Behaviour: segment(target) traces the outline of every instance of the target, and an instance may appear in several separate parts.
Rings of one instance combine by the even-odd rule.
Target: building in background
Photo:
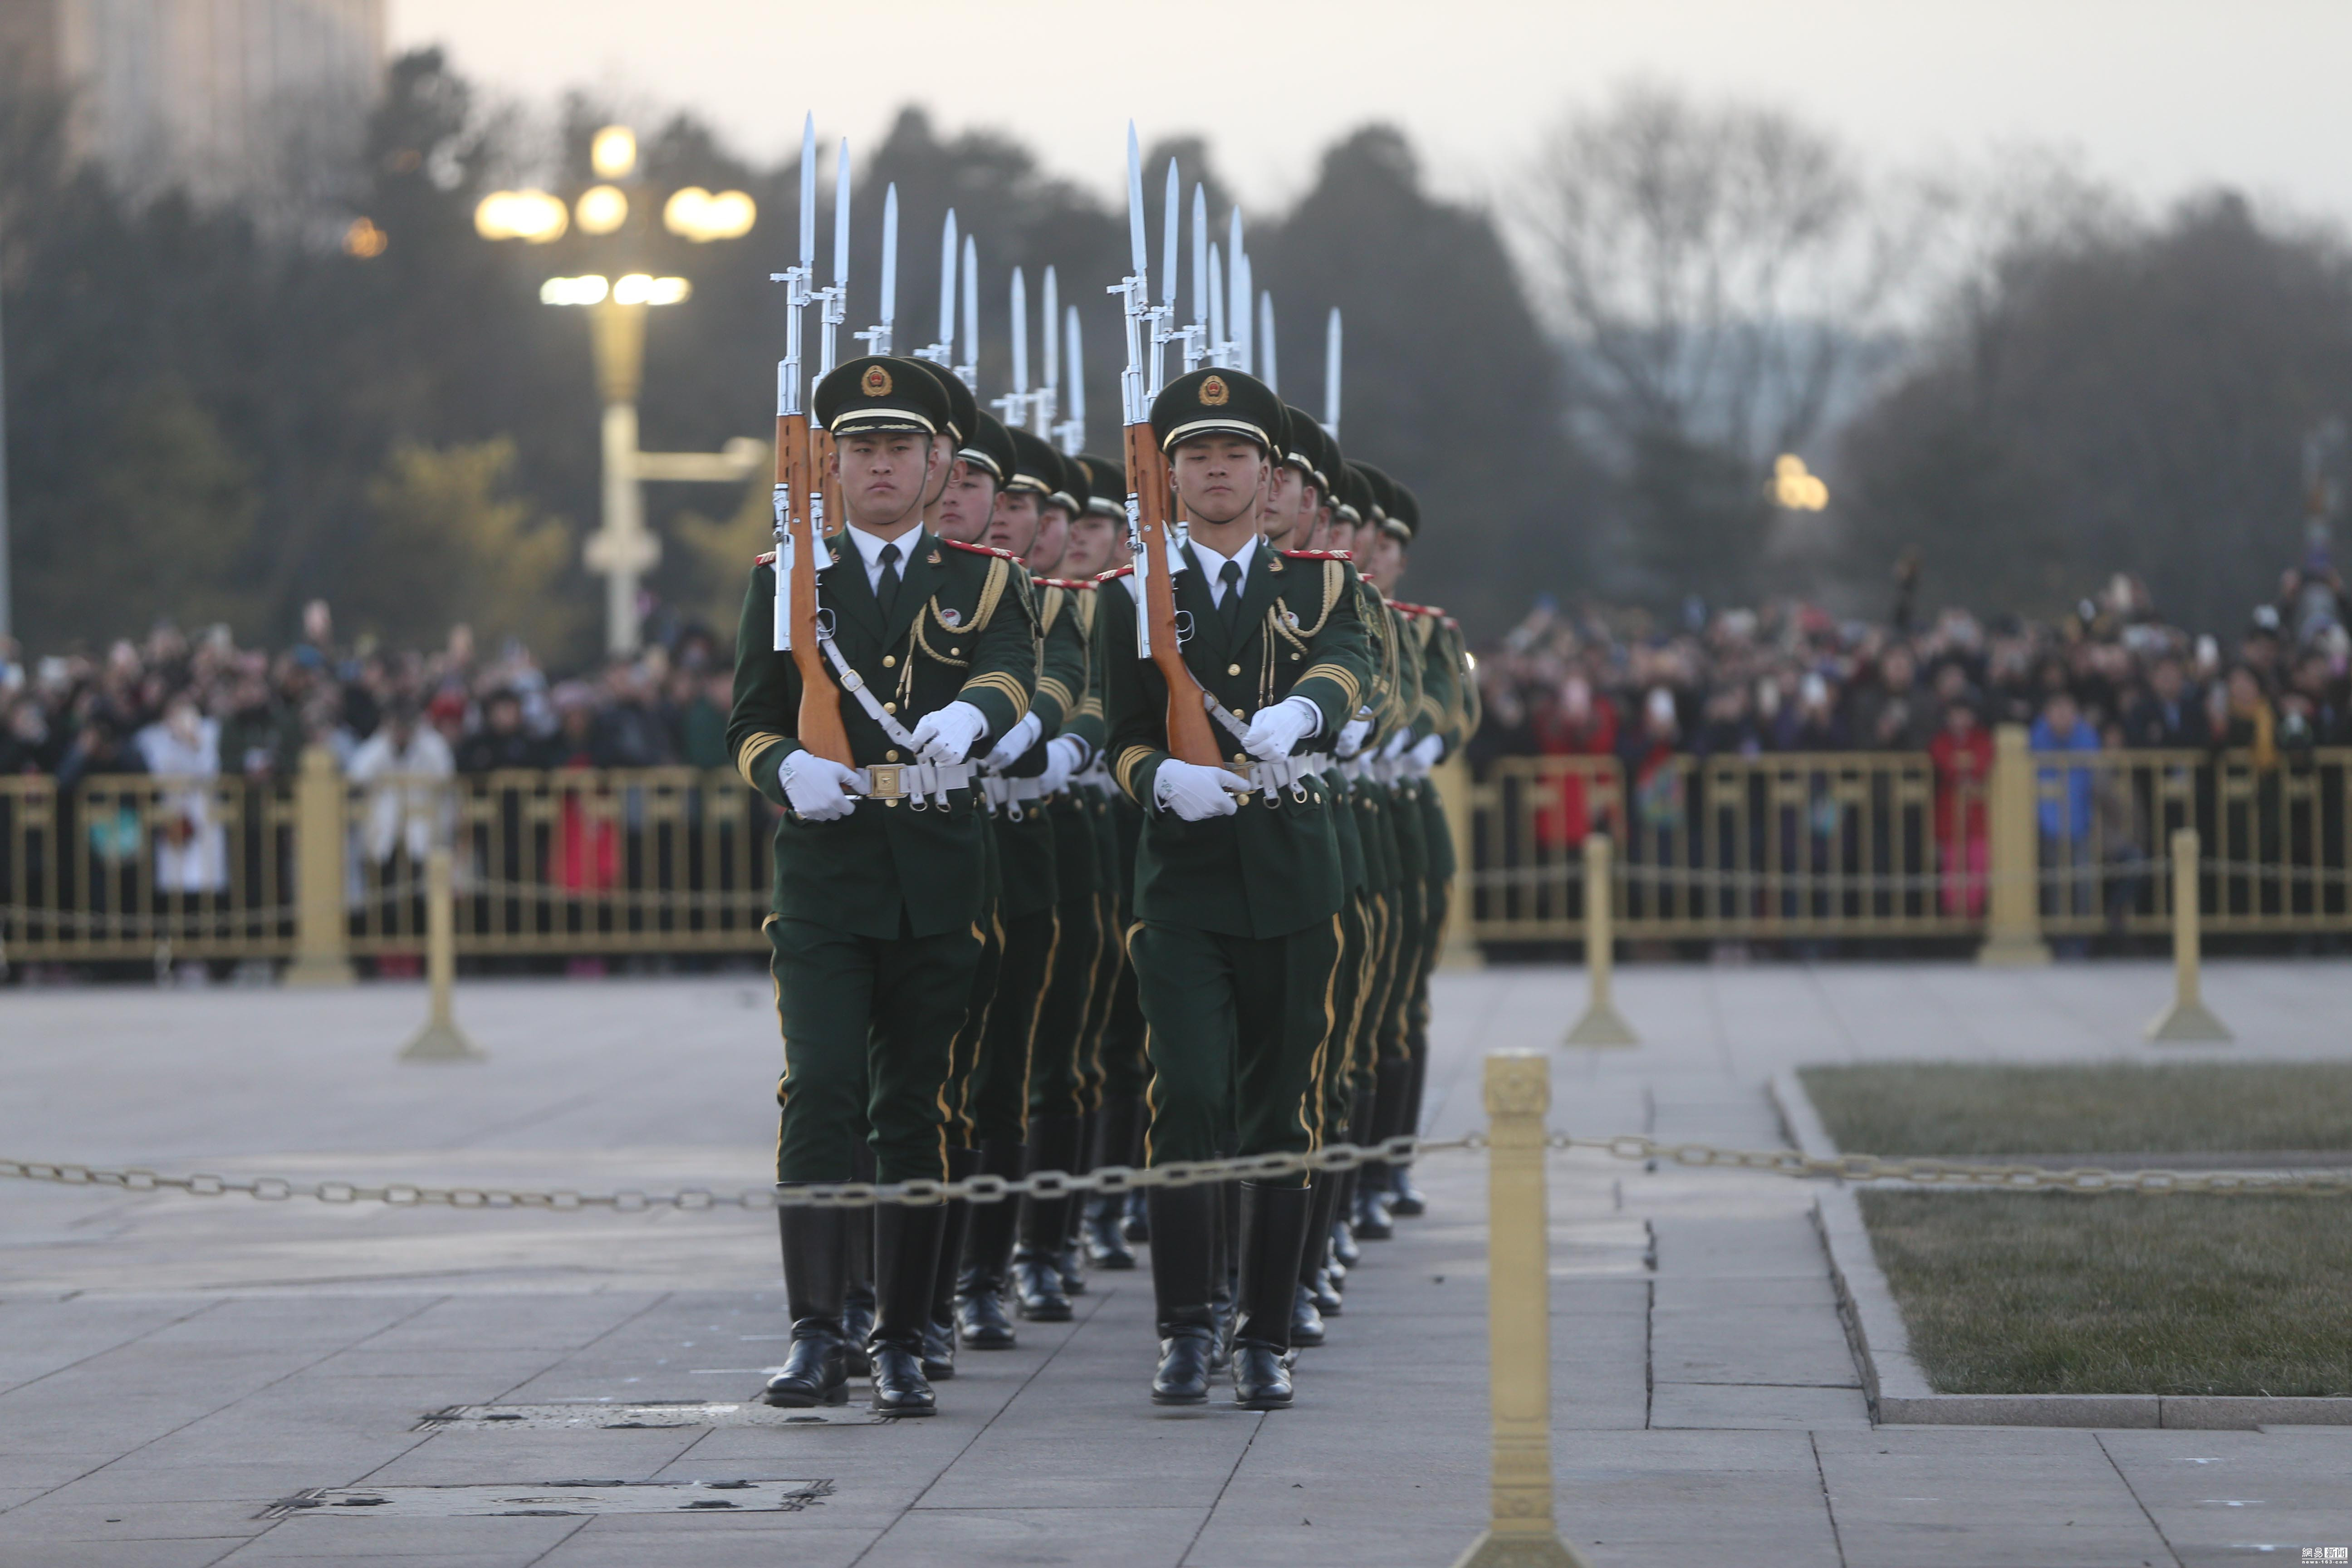
[[[201,203],[246,205],[270,227],[341,232],[330,217],[362,144],[367,111],[380,92],[385,60],[386,0],[0,0],[0,54],[32,88],[69,94],[77,153],[102,163],[121,188],[137,197],[183,186]]]

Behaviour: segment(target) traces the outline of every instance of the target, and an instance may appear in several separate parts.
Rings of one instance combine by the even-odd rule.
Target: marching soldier
[[[1114,775],[1144,812],[1130,946],[1150,1066],[1148,1163],[1208,1159],[1231,1127],[1240,1153],[1311,1151],[1327,1134],[1323,1105],[1344,882],[1324,756],[1301,752],[1311,741],[1327,749],[1355,713],[1370,672],[1348,563],[1266,549],[1256,533],[1258,513],[1286,442],[1284,406],[1265,384],[1235,370],[1202,370],[1176,378],[1153,400],[1150,426],[1171,464],[1174,499],[1191,531],[1181,558],[1149,564],[1172,571],[1183,663],[1215,702],[1232,752],[1226,767],[1196,766],[1170,753],[1167,684],[1157,666],[1134,656],[1139,609],[1132,591],[1106,593],[1099,617],[1109,647],[1107,711]],[[1236,1404],[1254,1410],[1284,1407],[1294,1396],[1286,1359],[1312,1196],[1303,1178],[1240,1183],[1239,1277],[1232,1357]],[[1160,1356],[1151,1392],[1156,1404],[1203,1403],[1217,1349],[1212,1290],[1213,1187],[1152,1188],[1149,1211]]]
[[[784,812],[775,832],[772,912],[765,923],[785,1051],[776,1170],[780,1186],[848,1180],[856,1128],[863,1123],[882,1182],[945,1178],[950,1138],[942,1089],[978,956],[984,867],[972,752],[1021,723],[1034,690],[1035,637],[1028,603],[1013,589],[1012,563],[941,539],[922,526],[923,504],[953,458],[950,402],[940,383],[899,360],[861,356],[826,374],[812,400],[817,420],[833,434],[829,491],[845,522],[818,569],[818,605],[831,625],[824,649],[855,766],[813,755],[796,739],[803,686],[792,657],[775,651],[776,570],[764,559],[754,570],[740,627],[729,744],[745,781]],[[845,1210],[785,1206],[778,1214],[793,1342],[766,1394],[771,1403],[801,1406],[844,1402],[847,1373],[842,1319]],[[869,1349],[876,1411],[929,1415],[937,1405],[919,1363],[943,1216],[941,1206],[886,1205],[876,1217],[877,1313]]]
[[[1036,1169],[1068,1170],[1072,1153],[1055,1148],[1061,1163],[1039,1166],[1027,1142],[1030,1049],[1056,960],[1058,882],[1054,829],[1043,808],[1045,755],[1041,743],[1055,735],[1068,706],[1062,696],[1085,685],[1084,648],[1066,627],[1064,637],[1041,643],[1035,678],[1043,700],[988,753],[983,784],[1001,879],[997,912],[1003,948],[992,988],[974,1002],[986,1012],[964,1096],[965,1120],[982,1173],[1015,1178]],[[954,1301],[958,1330],[966,1349],[1005,1349],[1017,1342],[1003,1300],[1022,1205],[1007,1202],[975,1205],[970,1214]],[[1060,459],[1042,439],[1021,428],[1007,428],[1014,457],[992,515],[987,546],[1008,562],[1034,616],[1034,585],[1018,559],[1033,545],[1045,502],[1060,485]]]
[[[1132,1166],[1142,1159],[1145,1078],[1144,1026],[1125,943],[1133,921],[1133,869],[1143,817],[1134,803],[1119,789],[1099,753],[1077,780],[1091,798],[1098,857],[1104,869],[1101,919],[1110,936],[1105,957],[1107,971],[1087,1026],[1099,1108],[1091,1164]],[[1087,507],[1074,521],[1060,574],[1066,579],[1093,580],[1111,573],[1114,559],[1125,557],[1123,466],[1107,458],[1083,453],[1074,460],[1084,471],[1087,488]],[[1097,1194],[1088,1199],[1085,1217],[1085,1251],[1093,1266],[1112,1270],[1133,1269],[1136,1258],[1129,1242],[1147,1238],[1143,1193],[1126,1196]],[[1097,596],[1092,645],[1097,704],[1106,689],[1109,642],[1100,630],[1100,596]]]

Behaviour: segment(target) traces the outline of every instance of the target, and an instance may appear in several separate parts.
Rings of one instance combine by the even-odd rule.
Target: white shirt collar
[[[1195,535],[1190,540],[1191,547],[1198,552],[1213,588],[1213,596],[1221,595],[1223,591],[1222,576],[1224,564],[1229,561],[1240,566],[1242,582],[1244,586],[1261,538],[1254,533],[1247,536],[1240,548],[1230,557],[1217,551]]]
[[[885,539],[854,525],[845,526],[844,531],[855,544],[870,575],[881,570],[881,552],[887,545],[896,544],[899,551],[899,564],[902,572],[917,548],[923,531],[919,525],[892,539]]]

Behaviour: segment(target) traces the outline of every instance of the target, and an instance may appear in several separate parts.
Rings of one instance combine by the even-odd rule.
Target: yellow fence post
[[[283,976],[283,984],[293,986],[350,985],[353,980],[345,913],[346,842],[343,781],[332,752],[321,744],[305,748],[295,789],[296,952]]]
[[[2170,837],[2173,885],[2173,922],[2176,998],[2147,1026],[2147,1037],[2155,1042],[2231,1042],[2232,1034],[2201,1001],[2201,934],[2200,900],[2200,839],[2195,828],[2176,829]]]
[[[1455,1564],[1455,1568],[1585,1568],[1585,1560],[1560,1539],[1554,1520],[1550,1442],[1550,1367],[1546,1120],[1550,1102],[1549,1060],[1537,1053],[1490,1053],[1485,1059],[1484,1090],[1489,1125],[1488,1291],[1493,1441],[1490,1524]]]
[[[477,1061],[488,1058],[456,1025],[454,1018],[455,931],[452,853],[446,847],[431,850],[427,863],[427,970],[430,996],[428,1022],[399,1055],[404,1061]]]
[[[1583,842],[1586,969],[1589,981],[1588,1007],[1564,1037],[1568,1045],[1616,1047],[1639,1045],[1639,1037],[1613,1005],[1613,843],[1607,834],[1591,834]]]
[[[1466,906],[1475,897],[1474,820],[1471,806],[1472,777],[1465,761],[1457,750],[1435,766],[1423,785],[1436,790],[1453,846],[1456,869],[1452,880],[1447,918],[1439,960],[1441,967],[1456,970],[1483,967],[1483,952],[1471,935],[1475,911]]]
[[[1989,805],[1990,853],[1989,919],[1986,938],[1977,958],[1980,964],[1998,966],[2032,966],[2049,963],[2052,954],[2040,935],[2036,782],[2026,727],[2007,722],[1997,727]]]

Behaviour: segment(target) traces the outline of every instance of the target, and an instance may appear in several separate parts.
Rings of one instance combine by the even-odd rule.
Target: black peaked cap
[[[812,402],[817,423],[837,437],[863,433],[901,432],[944,436],[952,419],[949,393],[925,370],[891,356],[862,356],[837,366],[819,382]]]
[[[948,395],[950,410],[950,434],[961,444],[970,443],[977,428],[977,403],[970,388],[950,369],[931,362],[908,356],[901,363],[919,367],[939,382]]]
[[[978,427],[975,436],[964,442],[959,455],[969,462],[986,469],[1002,489],[1013,472],[1016,460],[1013,436],[997,417],[987,410],[976,410]]]
[[[1150,412],[1150,422],[1163,452],[1186,439],[1210,435],[1232,435],[1253,440],[1270,453],[1280,454],[1285,448],[1287,421],[1279,396],[1255,377],[1236,370],[1212,368],[1189,372],[1171,382],[1155,397]]]
[[[1009,490],[1030,490],[1047,497],[1062,488],[1059,457],[1046,441],[1024,427],[1007,427],[1013,450],[1013,462],[1004,486]]]
[[[1301,468],[1310,480],[1320,486],[1328,485],[1323,459],[1322,432],[1319,424],[1303,410],[1294,405],[1286,405],[1286,449],[1283,457],[1287,463]]]
[[[1402,529],[1407,541],[1416,538],[1421,523],[1421,514],[1416,495],[1401,481],[1392,481],[1393,500],[1389,510],[1391,522]]]
[[[1123,463],[1096,454],[1087,453],[1071,459],[1086,470],[1088,493],[1087,510],[1123,519],[1125,485]]]
[[[1090,481],[1087,470],[1076,456],[1056,452],[1060,473],[1060,483],[1057,487],[1055,498],[1065,504],[1074,518],[1087,510],[1090,496]]]

